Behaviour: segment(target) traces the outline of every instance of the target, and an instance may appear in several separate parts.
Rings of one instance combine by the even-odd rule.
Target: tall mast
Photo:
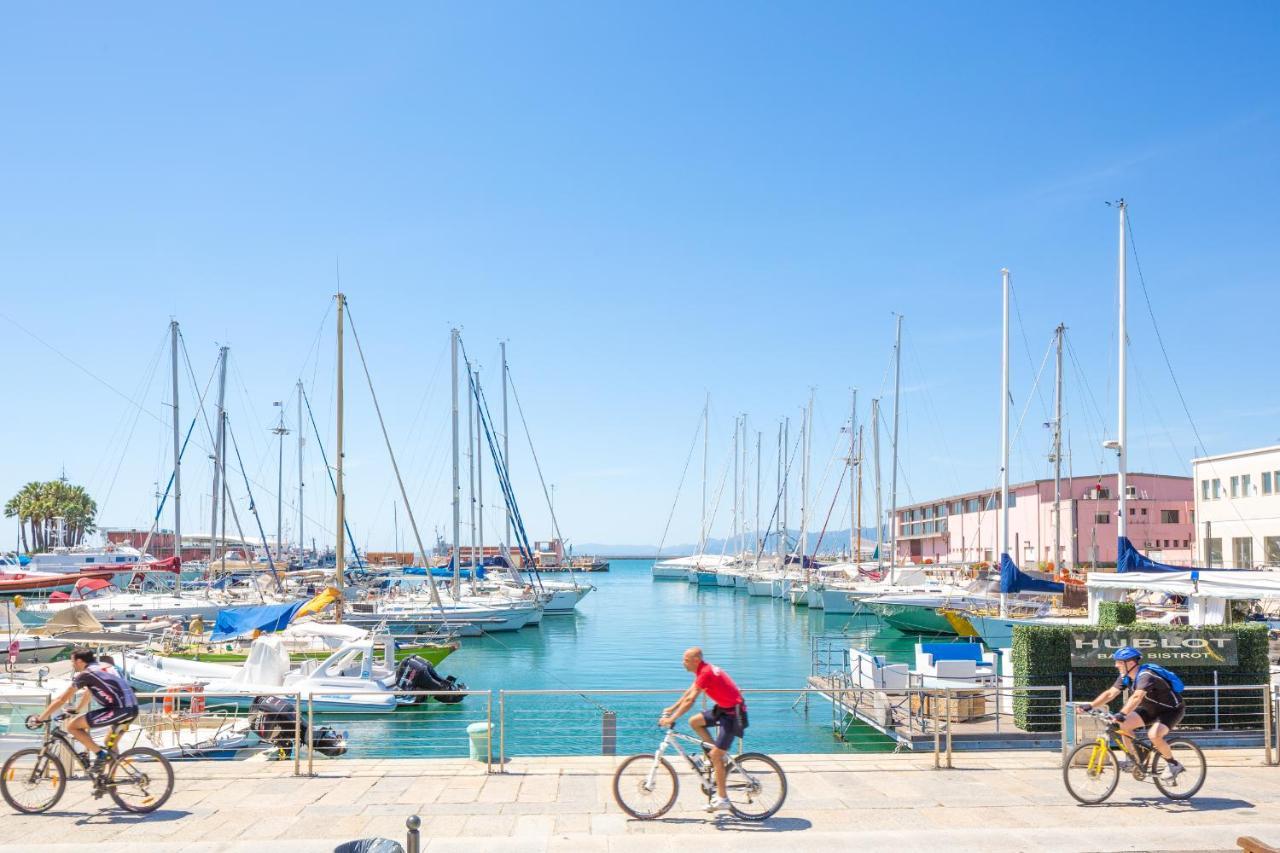
[[[1056,363],[1054,432],[1053,436],[1054,486],[1054,544],[1052,562],[1056,568],[1061,568],[1061,477],[1062,445],[1062,405],[1063,383],[1063,339],[1066,325],[1060,323],[1056,330]]]
[[[854,476],[855,478],[857,426],[856,428],[857,390],[852,388],[851,395],[851,412],[849,432],[849,464],[848,468],[850,480],[851,509],[850,550],[850,562],[857,560],[853,553],[854,545],[855,531],[857,527],[857,499],[855,495]]]
[[[171,340],[172,365],[173,455],[174,477],[174,555],[181,563],[182,547],[181,518],[181,452],[179,426],[179,403],[178,324],[176,320],[171,320],[170,326]]]
[[[812,520],[812,508],[810,499],[811,483],[811,455],[813,424],[814,392],[812,386],[805,415],[805,426],[802,435],[803,441],[804,457],[802,471],[803,478],[802,485],[802,545],[801,549],[802,565],[805,565],[805,558],[808,553],[809,527]]]
[[[277,513],[276,560],[281,559],[282,549],[283,509],[283,437],[290,432],[285,428],[283,417],[284,401],[278,401],[274,405],[279,408],[278,425],[271,431],[278,436],[278,475],[277,498]]]
[[[761,547],[760,530],[760,500],[762,473],[762,458],[761,453],[762,435],[761,431],[757,430],[756,453],[756,478],[755,501],[754,539],[753,552],[758,553]]]
[[[873,466],[875,485],[876,547],[876,557],[877,567],[882,566],[883,556],[882,552],[884,523],[882,512],[882,486],[881,467],[879,399],[875,397],[871,404],[871,415],[873,430]]]
[[[707,488],[709,433],[709,392],[704,403],[702,432],[703,436],[702,493],[701,532],[699,554],[704,554],[708,537],[707,522]]]
[[[484,540],[483,474],[482,424],[480,422],[479,403],[475,402],[475,409],[477,416],[477,421],[475,441],[476,500],[478,528],[476,536],[480,549],[478,556],[473,555],[473,562],[477,564],[483,564]],[[474,376],[475,391],[473,389],[473,398],[478,396],[479,375],[477,370]],[[477,573],[473,572],[472,580],[474,585]]]
[[[461,525],[460,504],[461,497],[459,463],[459,409],[458,386],[458,347],[459,333],[456,328],[451,331],[452,401],[451,420],[452,428],[452,496],[453,598],[458,601],[461,588],[460,563],[461,559],[460,548]]]
[[[735,416],[735,432],[733,442],[734,474],[733,517],[733,537],[736,541],[735,546],[740,554],[740,546],[741,542],[739,505],[740,495],[739,491],[740,479],[740,468],[739,437],[741,421],[740,416]]]
[[[303,562],[305,543],[303,527],[304,515],[303,503],[304,489],[304,449],[305,441],[303,425],[303,387],[300,378],[297,382],[298,408],[298,522],[296,536],[299,562]]]
[[[509,479],[510,469],[509,436],[507,397],[508,379],[508,369],[506,353],[506,342],[502,341],[500,345],[502,368],[502,402],[503,424],[503,463]],[[511,516],[509,508],[505,513],[505,522],[504,545],[509,557],[510,553],[511,533]]]
[[[777,436],[777,473],[776,477],[777,489],[776,500],[781,504],[783,489],[784,467],[784,454],[783,425],[780,421]],[[781,560],[785,550],[784,537],[782,531],[783,516],[780,508],[778,533],[775,542],[775,550]]]
[[[1001,455],[1000,470],[1001,484],[1000,499],[1001,561],[1009,556],[1009,531],[1008,526],[1009,510],[1009,339],[1010,274],[1008,269],[1002,269],[1002,351],[1001,374]],[[1002,591],[1000,595],[1000,613],[1002,619],[1007,615],[1007,595]]]
[[[476,472],[476,450],[477,444],[473,443],[475,431],[474,377],[468,364],[467,369],[468,387],[467,452],[469,484],[470,538],[471,542],[469,564],[472,568],[472,582],[474,586],[477,546],[477,493],[475,476]]]
[[[900,405],[901,330],[903,316],[899,314],[897,318],[895,344],[895,383],[893,416],[891,498],[890,557],[890,582],[893,583],[896,561],[896,547],[898,532],[897,505],[896,498],[897,494]]]
[[[337,602],[337,620],[341,622],[342,606],[342,597],[345,581],[345,501],[343,465],[344,457],[344,369],[343,343],[345,300],[345,295],[340,291],[336,294],[337,308],[336,434],[335,468],[336,515],[335,584],[339,594]]]
[[[1122,198],[1117,204],[1119,211],[1118,294],[1119,307],[1118,322],[1119,328],[1118,351],[1118,471],[1119,509],[1118,536],[1121,541],[1127,537],[1127,325],[1127,274],[1126,227],[1127,205]]]
[[[212,515],[210,531],[210,563],[217,559],[217,540],[219,509],[222,493],[221,475],[223,466],[224,440],[225,433],[224,416],[226,369],[228,347],[222,346],[219,351],[219,388],[214,431],[214,469],[212,499]]]
[[[863,515],[861,505],[863,481],[862,462],[864,453],[863,430],[861,424],[858,429],[858,447],[857,482],[855,524],[857,547],[854,559],[855,563],[861,559]]]
[[[781,551],[782,557],[780,568],[784,570],[786,557],[789,552],[788,535],[787,527],[789,522],[789,484],[790,442],[789,438],[790,424],[790,418],[786,417],[784,421],[783,432],[784,439],[783,460],[782,501],[782,526],[783,546]]]

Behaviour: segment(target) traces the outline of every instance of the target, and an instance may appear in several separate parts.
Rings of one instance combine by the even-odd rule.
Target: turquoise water
[[[828,616],[777,599],[750,597],[741,589],[701,587],[680,581],[653,581],[650,560],[614,560],[610,572],[579,576],[597,587],[572,615],[545,616],[540,627],[464,640],[462,648],[443,662],[440,672],[455,675],[471,689],[495,691],[491,711],[482,696],[470,696],[458,706],[434,704],[399,710],[389,721],[327,721],[350,732],[351,755],[433,755],[466,753],[466,724],[493,720],[494,754],[600,754],[610,726],[615,726],[618,753],[652,750],[661,736],[655,719],[692,681],[680,662],[688,646],[702,646],[706,660],[725,668],[746,693],[751,717],[745,747],[775,752],[832,752],[889,748],[889,741],[869,728],[838,721],[846,739],[835,738],[831,705],[818,695],[805,700],[797,691],[805,687],[811,670],[811,637],[850,633],[849,642],[870,645],[893,660],[909,660],[915,640],[878,624],[873,617]],[[498,690],[571,691],[566,695],[507,695],[499,707]],[[664,690],[661,695],[607,694],[593,690]],[[752,689],[787,689],[789,693],[752,695]],[[501,744],[496,726],[500,715],[506,724]]]

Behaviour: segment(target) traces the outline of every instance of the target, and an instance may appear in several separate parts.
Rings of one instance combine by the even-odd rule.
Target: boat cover
[[[30,629],[29,634],[45,636],[55,636],[70,632],[102,632],[106,630],[102,624],[96,619],[86,605],[81,604],[65,608],[57,612],[48,620],[40,626]]]
[[[1142,554],[1127,537],[1119,537],[1118,545],[1117,573],[1132,572],[1180,572],[1201,571],[1195,567],[1178,566],[1157,562]]]
[[[1102,589],[1140,590],[1187,596],[1193,595],[1241,600],[1280,599],[1280,572],[1266,571],[1198,570],[1131,572],[1122,575],[1096,572],[1088,574],[1086,585],[1090,590]]]
[[[211,642],[219,642],[251,634],[255,631],[270,633],[284,629],[305,602],[297,601],[293,603],[235,608],[228,608],[220,611],[210,638]]]
[[[1038,592],[1045,593],[1061,593],[1065,590],[1063,584],[1033,577],[1021,571],[1013,562],[1008,553],[1002,553],[1000,561],[1000,593]]]

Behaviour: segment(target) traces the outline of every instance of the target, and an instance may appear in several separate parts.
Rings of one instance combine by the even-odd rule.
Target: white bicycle
[[[654,754],[639,754],[627,758],[616,771],[613,784],[614,798],[620,808],[632,817],[643,820],[655,819],[667,813],[674,805],[680,789],[676,770],[664,755],[671,749],[684,759],[699,777],[703,794],[708,797],[715,792],[714,766],[703,750],[711,745],[693,737],[669,729]],[[775,760],[764,754],[752,752],[726,756],[726,789],[732,814],[746,820],[766,820],[782,807],[788,793],[785,773]],[[681,740],[693,744],[699,757],[692,756],[681,746]]]

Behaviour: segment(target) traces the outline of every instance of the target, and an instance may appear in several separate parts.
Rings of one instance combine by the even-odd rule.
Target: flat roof
[[[939,504],[976,497],[983,497],[1000,492],[1000,485],[994,487],[961,493],[899,506],[898,511],[915,507]],[[1104,474],[1082,474],[1062,477],[1063,482],[1086,480],[1095,482],[1118,479],[1115,472]],[[1129,478],[1139,477],[1184,480],[1190,485],[1194,486],[1194,478],[1189,475],[1178,475],[1137,472],[1127,472]],[[1053,477],[1009,484],[1010,491],[1053,482]]]
[[[1192,460],[1193,465],[1204,462],[1220,461],[1237,458],[1272,453],[1280,453],[1280,445],[1272,445],[1251,449],[1235,451],[1226,453],[1194,458]]]

